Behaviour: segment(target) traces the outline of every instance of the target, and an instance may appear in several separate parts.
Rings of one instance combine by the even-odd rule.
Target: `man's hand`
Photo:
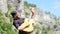
[[[23,27],[20,27],[19,25],[18,30],[23,30]]]
[[[24,28],[25,29],[27,27],[29,27],[29,24],[27,24],[23,26],[19,26],[18,29],[18,30],[22,30],[22,32]]]

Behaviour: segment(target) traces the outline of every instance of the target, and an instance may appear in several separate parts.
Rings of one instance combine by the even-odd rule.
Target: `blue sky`
[[[28,3],[32,3],[37,5],[37,7],[43,9],[41,10],[47,11],[57,16],[58,17],[60,17],[60,0],[24,0],[28,2]]]

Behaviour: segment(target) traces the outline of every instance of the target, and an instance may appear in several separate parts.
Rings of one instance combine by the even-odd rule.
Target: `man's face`
[[[15,15],[13,18],[16,19],[19,17]]]
[[[16,16],[15,14],[13,18],[15,19],[20,18],[20,14],[17,12]]]

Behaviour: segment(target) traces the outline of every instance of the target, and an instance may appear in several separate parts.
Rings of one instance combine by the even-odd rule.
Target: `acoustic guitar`
[[[34,28],[33,25],[34,22],[33,19],[31,19],[25,18],[24,23],[20,25],[23,27],[26,26],[23,30],[23,31],[28,32],[32,32]],[[30,24],[27,26],[25,25]]]

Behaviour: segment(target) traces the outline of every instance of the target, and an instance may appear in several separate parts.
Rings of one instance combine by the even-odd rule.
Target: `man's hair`
[[[12,17],[14,17],[17,13],[18,12],[15,11],[11,12]]]

